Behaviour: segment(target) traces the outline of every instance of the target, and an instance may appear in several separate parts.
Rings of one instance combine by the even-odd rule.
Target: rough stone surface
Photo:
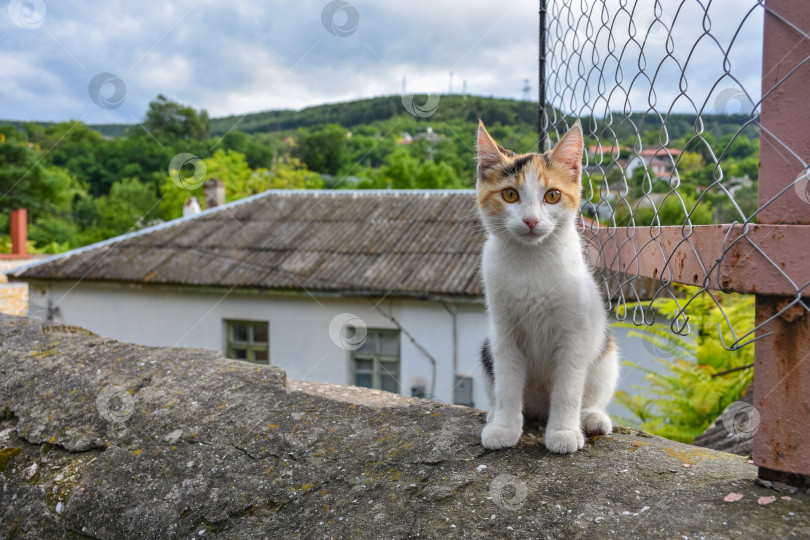
[[[755,483],[756,468],[742,457],[672,442],[627,429],[591,440],[582,451],[568,456],[549,455],[542,443],[542,430],[531,425],[515,449],[486,452],[478,442],[485,415],[481,411],[409,398],[384,399],[385,394],[332,385],[286,381],[283,370],[228,360],[206,350],[144,347],[98,337],[80,329],[4,316],[0,318],[0,538],[291,538],[513,537],[518,538],[806,538],[810,536],[810,496],[799,492],[789,497]],[[723,501],[732,492],[742,495],[735,503]]]

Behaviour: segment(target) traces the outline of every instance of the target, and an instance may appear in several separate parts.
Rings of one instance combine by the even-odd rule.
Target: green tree
[[[727,177],[741,177],[748,175],[750,179],[757,180],[758,178],[759,164],[759,159],[758,155],[754,155],[738,160],[732,160],[726,165]]]
[[[296,158],[287,156],[283,159],[276,162],[272,170],[260,169],[253,174],[266,177],[266,185],[265,189],[320,189],[324,187],[323,178],[317,173],[308,170],[304,164]]]
[[[432,161],[427,161],[420,167],[415,179],[415,187],[422,189],[457,189],[461,187],[461,182],[453,169],[446,163],[437,164]]]
[[[206,110],[196,111],[191,106],[184,106],[170,100],[161,94],[154,100],[150,104],[143,124],[150,134],[158,139],[171,142],[185,139],[204,140],[209,136],[210,121]]]
[[[160,218],[160,211],[156,194],[151,187],[142,183],[138,179],[130,178],[125,178],[113,184],[109,194],[99,198],[98,209],[99,220],[97,230],[97,239],[101,239],[119,235],[148,226]]]
[[[360,133],[353,133],[347,142],[348,161],[369,167],[379,167],[383,162],[385,156],[392,151],[395,146],[395,142],[392,137],[384,138],[378,132],[371,135]]]
[[[308,169],[322,173],[337,175],[348,161],[347,148],[347,131],[342,127],[336,124],[329,124],[311,129],[300,130],[300,143],[297,150],[298,156],[306,165]]]
[[[668,194],[665,199],[654,208],[651,204],[646,203],[647,199],[640,199],[645,204],[635,203],[632,213],[632,222],[637,227],[647,227],[658,224],[662,225],[683,225],[686,221],[687,215],[691,212],[689,219],[693,225],[702,225],[714,223],[714,209],[711,203],[704,197],[698,205],[696,195],[688,194],[682,188],[677,195],[673,193]],[[618,226],[629,226],[631,222],[631,213],[626,206],[621,206],[616,209],[616,222]]]
[[[258,193],[264,190],[260,179],[255,178],[243,154],[235,151],[219,149],[215,152],[213,156],[204,160],[206,167],[206,179],[218,179],[224,182],[226,191],[226,198],[228,202]]]
[[[77,120],[50,125],[45,130],[34,130],[31,141],[37,146],[45,149],[44,162],[48,164],[64,168],[77,178],[80,182],[89,186],[91,191],[96,194],[106,193],[114,178],[110,177],[117,172],[104,167],[106,164],[99,159],[99,153],[105,151],[111,142],[105,141],[101,135]]]
[[[28,238],[33,242],[35,250],[41,253],[58,253],[81,246],[80,231],[78,224],[68,219],[58,216],[44,216],[35,221],[28,230]]]
[[[719,140],[715,147],[718,157],[725,151],[724,158],[741,159],[754,156],[758,156],[759,152],[759,141],[751,139],[745,135],[741,134],[736,136],[729,134]]]
[[[9,125],[0,125],[0,143],[10,142],[13,141],[20,142],[24,142],[25,140],[19,130],[13,126]]]
[[[225,150],[233,150],[245,155],[248,165],[252,168],[268,167],[274,160],[275,156],[283,151],[282,144],[277,137],[271,137],[266,134],[259,134],[251,136],[241,131],[234,130],[227,133],[220,139],[216,139],[213,145]]]
[[[34,216],[28,233],[29,239],[33,241],[35,251],[42,253],[57,253],[81,246],[80,227],[73,217],[72,212],[73,200],[86,196],[86,191],[79,183],[67,170],[56,167],[49,167],[46,172],[60,187],[52,201],[50,213]]]
[[[26,208],[32,219],[51,213],[62,201],[65,177],[61,175],[54,175],[53,171],[45,168],[38,153],[26,145],[12,141],[0,144],[0,213],[8,215],[13,208]]]
[[[212,156],[203,160],[205,167],[205,175],[201,177],[193,177],[193,171],[184,170],[171,172],[189,179],[181,185],[174,182],[171,176],[165,176],[159,188],[161,199],[159,204],[161,213],[165,219],[173,219],[182,216],[183,206],[190,197],[196,197],[201,207],[205,210],[204,182],[213,179],[221,180],[225,184],[226,196],[226,201],[232,201],[264,191],[264,179],[257,177],[248,165],[244,155],[236,151],[219,149]]]
[[[380,172],[385,179],[387,186],[396,189],[413,189],[419,168],[418,162],[412,157],[408,151],[400,147],[386,158],[386,165],[383,166]]]
[[[705,160],[701,154],[693,152],[684,152],[678,160],[678,170],[682,175],[686,175],[702,169],[705,165]]]

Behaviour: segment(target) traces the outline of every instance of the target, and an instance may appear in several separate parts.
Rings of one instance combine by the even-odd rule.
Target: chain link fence
[[[618,317],[631,319],[637,325],[654,324],[652,305],[659,298],[673,298],[679,309],[670,327],[683,336],[690,332],[688,308],[700,295],[708,295],[722,312],[723,306],[710,290],[720,289],[746,293],[763,292],[739,276],[745,265],[757,266],[767,276],[773,292],[788,298],[768,320],[758,320],[755,328],[736,328],[728,316],[720,333],[726,348],[733,351],[765,336],[771,321],[791,310],[810,310],[806,299],[807,273],[798,265],[784,264],[784,250],[756,225],[777,222],[762,213],[777,210],[781,200],[806,218],[810,213],[807,149],[795,147],[763,119],[763,112],[809,58],[800,55],[790,68],[763,74],[763,19],[769,12],[795,31],[798,41],[810,39],[794,22],[770,9],[764,0],[718,1],[685,0],[668,2],[649,0],[546,0],[541,5],[541,90],[541,145],[550,148],[578,117],[586,137],[586,159],[583,178],[582,226],[592,264],[599,268],[604,288]],[[764,178],[760,160],[767,150],[787,162],[791,178]],[[693,285],[697,289],[674,288],[675,282]],[[773,86],[763,89],[763,79],[773,78]],[[794,126],[810,136],[808,126]],[[731,265],[739,269],[728,279]]]

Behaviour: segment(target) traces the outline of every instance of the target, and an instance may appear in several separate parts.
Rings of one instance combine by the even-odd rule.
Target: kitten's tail
[[[481,348],[481,362],[484,372],[489,378],[492,381],[494,381],[494,374],[493,359],[490,341],[489,338],[486,338]]]

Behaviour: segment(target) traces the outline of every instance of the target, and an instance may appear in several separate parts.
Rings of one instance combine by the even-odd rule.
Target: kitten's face
[[[559,226],[574,219],[579,208],[581,185],[580,181],[582,154],[584,145],[581,130],[577,122],[563,137],[553,151],[542,154],[533,153],[518,155],[498,145],[480,123],[478,134],[478,178],[477,182],[478,202],[483,220],[490,233],[503,238],[512,238],[529,245],[541,243]]]

